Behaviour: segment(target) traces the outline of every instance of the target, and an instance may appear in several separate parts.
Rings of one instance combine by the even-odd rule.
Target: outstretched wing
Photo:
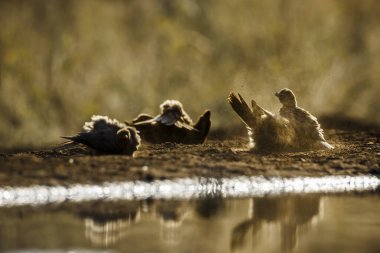
[[[253,100],[251,100],[251,103],[252,109],[251,109],[240,94],[239,93],[237,97],[234,93],[230,93],[229,98],[228,96],[228,101],[232,108],[238,115],[246,125],[250,128],[254,129],[257,125],[257,123],[261,120],[263,116],[272,116],[273,118],[273,114],[269,112],[257,105],[257,103]]]
[[[242,97],[238,93],[239,97],[238,97],[233,93],[231,92],[227,99],[232,108],[238,115],[241,119],[247,126],[251,127],[256,124],[255,123],[256,121],[251,110],[248,105]]]

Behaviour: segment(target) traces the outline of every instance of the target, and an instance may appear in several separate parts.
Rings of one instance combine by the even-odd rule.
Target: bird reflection
[[[188,208],[188,204],[182,201],[172,200],[157,200],[150,204],[154,211],[147,212],[160,222],[160,240],[168,244],[177,244],[181,242],[182,238],[182,225],[185,219],[189,216],[190,212]]]
[[[207,195],[196,200],[195,201],[195,211],[198,216],[205,219],[209,219],[216,216],[220,213],[226,209],[226,204],[225,206],[226,199],[223,199],[222,195],[217,195],[213,194],[211,195]]]
[[[127,235],[132,229],[133,225],[136,225],[142,221],[151,221],[159,223],[159,238],[164,242],[170,244],[175,244],[181,242],[182,234],[181,226],[185,218],[189,215],[188,204],[182,201],[166,200],[158,200],[148,199],[143,201],[135,201],[123,203],[113,202],[96,202],[89,204],[78,212],[78,216],[84,220],[86,238],[90,240],[94,245],[101,246],[109,246],[114,244]]]
[[[127,233],[128,227],[135,223],[139,222],[140,218],[140,213],[139,202],[135,201],[124,204],[120,204],[111,202],[106,203],[97,202],[93,203],[88,207],[81,210],[78,215],[84,219],[85,227],[85,237],[90,240],[93,244],[101,246],[108,246],[115,243]]]
[[[274,223],[280,225],[281,249],[284,252],[291,252],[297,246],[297,234],[300,227],[304,227],[312,221],[313,217],[318,216],[320,208],[320,197],[316,196],[286,196],[288,197],[253,198],[252,214],[251,218],[241,222],[233,229],[232,233],[231,248],[233,252],[243,247],[246,243],[248,233],[250,230],[253,241],[255,239],[257,234],[263,227],[267,223]]]

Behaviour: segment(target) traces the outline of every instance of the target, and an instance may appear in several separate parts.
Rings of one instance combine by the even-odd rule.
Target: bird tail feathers
[[[55,151],[60,151],[69,149],[73,148],[78,147],[79,144],[71,140],[71,137],[61,137],[69,140],[69,141],[64,142],[52,148]]]

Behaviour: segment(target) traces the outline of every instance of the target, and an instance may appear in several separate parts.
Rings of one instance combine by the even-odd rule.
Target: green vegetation
[[[60,136],[75,133],[92,114],[106,114],[121,120],[134,118],[139,112],[157,113],[159,104],[167,98],[180,99],[191,116],[196,117],[207,108],[212,110],[213,127],[233,125],[238,120],[226,103],[226,97],[231,90],[243,93],[245,97],[255,97],[260,105],[274,111],[280,107],[273,93],[280,88],[289,87],[295,91],[301,105],[316,114],[341,113],[345,115],[380,123],[380,101],[378,97],[380,93],[380,5],[377,0],[309,0],[305,1],[269,0],[207,0],[128,0],[0,0],[0,133],[1,147],[24,145],[38,146],[59,141]]]

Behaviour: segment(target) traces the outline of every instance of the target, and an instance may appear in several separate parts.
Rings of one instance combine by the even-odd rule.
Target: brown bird
[[[198,120],[194,125],[189,115],[184,110],[182,104],[176,100],[166,100],[160,105],[161,113],[155,117],[145,114],[141,114],[130,123],[126,122],[129,125],[133,126],[139,131],[142,138],[144,140],[151,143],[162,143],[167,142],[189,144],[199,144],[204,142],[208,134],[211,124],[210,118],[211,112],[207,110]]]
[[[229,94],[228,101],[233,109],[247,126],[250,142],[250,147],[258,151],[270,152],[275,151],[293,151],[319,149],[331,149],[332,147],[325,140],[321,129],[315,117],[306,111],[296,106],[296,101],[293,93],[289,93],[290,89],[285,89],[275,94],[280,98],[280,100],[283,105],[278,116],[262,108],[253,100],[251,102],[251,109],[239,93],[237,97],[234,93]]]
[[[61,137],[70,140],[62,146],[70,146],[70,144],[83,144],[91,148],[100,153],[111,154],[118,154],[133,155],[140,145],[141,140],[137,130],[134,128],[121,123],[115,119],[111,119],[107,116],[93,115],[90,122],[86,122],[83,127],[83,131],[74,136]]]
[[[291,125],[295,131],[295,141],[299,147],[302,147],[308,149],[333,149],[333,146],[326,142],[323,134],[323,130],[320,125],[316,117],[309,112],[297,106],[297,102],[296,98],[294,94],[290,89],[285,88],[274,94],[278,97],[282,106],[279,112],[280,116],[288,119]]]

